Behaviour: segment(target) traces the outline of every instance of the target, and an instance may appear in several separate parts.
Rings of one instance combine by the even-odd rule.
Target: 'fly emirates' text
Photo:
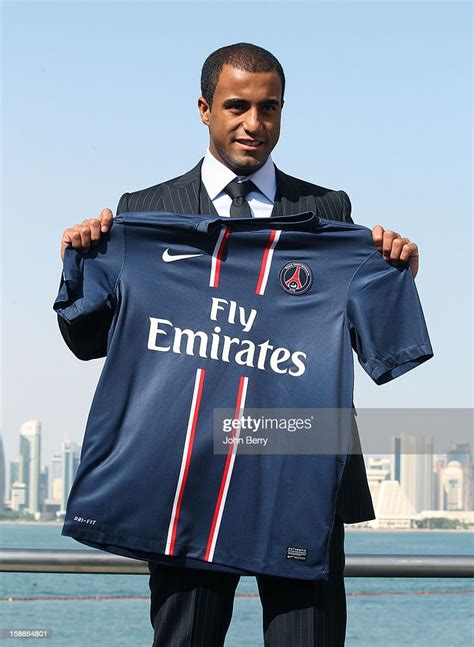
[[[152,351],[182,353],[194,356],[197,344],[199,357],[228,362],[232,361],[240,365],[265,370],[269,368],[279,374],[286,374],[296,377],[301,376],[306,370],[304,361],[307,357],[306,353],[299,351],[291,351],[283,347],[273,348],[269,339],[257,345],[251,340],[221,335],[221,328],[218,324],[213,327],[213,332],[209,334],[203,331],[196,331],[175,327],[171,321],[164,319],[149,317],[150,323],[148,342],[148,349]],[[213,297],[211,301],[210,320],[215,322],[220,318],[225,317],[228,323],[241,326],[244,333],[248,333],[254,324],[257,314],[257,310],[252,308],[248,314],[243,306],[238,306],[236,301]],[[166,345],[172,341],[172,345]]]

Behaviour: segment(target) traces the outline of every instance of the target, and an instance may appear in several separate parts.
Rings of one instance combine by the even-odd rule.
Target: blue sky
[[[2,277],[2,429],[8,460],[18,453],[18,429],[23,421],[35,417],[43,422],[43,460],[48,460],[64,437],[80,442],[102,361],[80,362],[68,351],[59,334],[52,308],[60,276],[59,242],[63,228],[98,214],[106,205],[115,211],[121,193],[146,187],[186,171],[198,161],[207,147],[207,132],[199,120],[196,106],[202,61],[216,47],[243,40],[265,46],[279,58],[286,72],[287,86],[281,138],[272,158],[283,171],[324,186],[346,190],[352,199],[354,221],[370,227],[380,222],[419,243],[421,261],[417,284],[436,358],[389,384],[377,387],[356,363],[355,404],[360,407],[472,407],[472,379],[472,7],[470,3],[442,2],[291,2],[233,3],[95,2],[2,2]]]

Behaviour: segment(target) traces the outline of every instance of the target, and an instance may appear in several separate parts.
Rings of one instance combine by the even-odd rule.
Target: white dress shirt
[[[205,155],[201,169],[201,179],[216,210],[220,217],[230,217],[231,198],[223,191],[227,184],[236,178],[240,181],[251,180],[259,191],[251,191],[246,198],[251,210],[253,217],[270,217],[273,207],[277,188],[274,163],[269,156],[263,166],[249,176],[237,176],[227,167],[214,157],[208,148]]]

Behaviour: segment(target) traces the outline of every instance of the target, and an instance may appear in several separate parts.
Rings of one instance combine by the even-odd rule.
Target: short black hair
[[[260,47],[250,43],[241,42],[220,48],[210,54],[206,59],[203,65],[201,75],[201,94],[211,107],[215,91],[222,69],[225,64],[230,65],[238,69],[253,73],[258,72],[267,72],[276,71],[280,77],[282,89],[281,102],[283,106],[283,101],[285,86],[285,76],[281,65],[274,55],[268,51]]]

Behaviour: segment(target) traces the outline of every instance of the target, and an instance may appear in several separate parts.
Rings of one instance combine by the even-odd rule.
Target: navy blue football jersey
[[[80,465],[70,494],[62,534],[102,550],[152,562],[240,573],[259,573],[301,579],[328,579],[330,537],[335,523],[336,497],[351,446],[350,425],[338,425],[332,416],[295,430],[298,412],[351,411],[354,379],[353,349],[364,369],[377,384],[386,383],[434,356],[412,274],[407,264],[395,266],[385,261],[373,244],[371,231],[363,226],[321,219],[312,213],[262,219],[222,218],[209,216],[144,212],[115,216],[111,229],[86,255],[69,247],[65,253],[62,285],[53,309],[71,325],[106,308],[113,314],[107,342],[107,354],[85,429]],[[278,428],[261,428],[278,411]],[[264,436],[274,445],[264,448]]]

